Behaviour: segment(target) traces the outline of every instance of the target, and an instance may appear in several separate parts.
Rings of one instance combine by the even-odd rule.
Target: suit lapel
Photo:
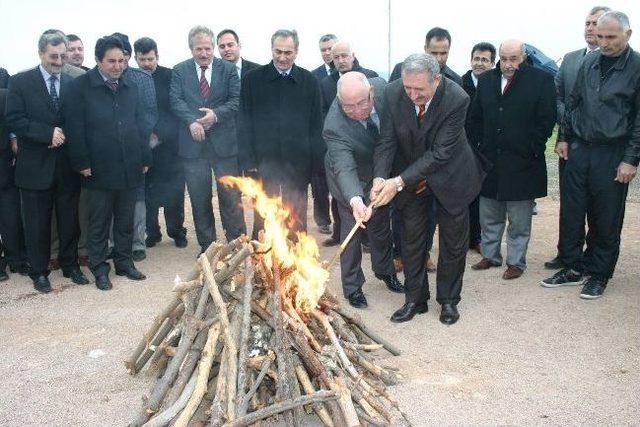
[[[211,79],[209,96],[207,100],[213,99],[214,91],[223,84],[221,79],[225,76],[222,75],[221,69],[223,65],[220,59],[214,58],[214,59],[211,65]]]
[[[196,64],[194,60],[190,60],[187,64],[186,76],[189,81],[187,83],[188,87],[193,87],[196,94],[201,98],[200,92],[199,81],[200,78],[198,70],[196,68]]]
[[[46,104],[51,112],[56,113],[55,108],[46,83],[38,66],[32,71],[32,78],[34,87],[38,88],[39,95]]]
[[[443,77],[433,97],[425,114],[425,122],[423,126],[419,130],[417,139],[421,140],[424,135],[434,126],[435,122],[438,118],[438,115],[434,113],[438,110],[446,89],[445,86],[449,83]]]

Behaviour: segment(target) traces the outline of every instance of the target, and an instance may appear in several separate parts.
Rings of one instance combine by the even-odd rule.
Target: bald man
[[[469,110],[467,127],[472,141],[479,145],[479,150],[494,164],[483,183],[480,198],[481,251],[484,259],[471,267],[476,270],[483,270],[502,265],[501,242],[507,219],[507,268],[501,277],[506,280],[515,279],[522,275],[526,267],[526,256],[531,230],[531,221],[534,199],[547,196],[547,178],[545,156],[546,141],[550,136],[556,120],[556,97],[553,75],[528,66],[525,62],[524,44],[518,40],[507,40],[500,45],[498,66],[493,70],[485,72],[478,77],[477,91]]]
[[[396,276],[392,261],[392,253],[390,223],[388,206],[384,206],[374,212],[366,206],[370,201],[366,198],[372,186],[373,176],[373,156],[375,144],[379,138],[380,118],[384,108],[383,101],[385,81],[378,77],[369,79],[361,72],[347,72],[337,81],[337,98],[332,104],[326,117],[323,133],[327,146],[325,165],[329,189],[336,200],[341,220],[340,237],[343,241],[358,220],[366,222],[366,229],[358,231],[341,254],[341,276],[344,296],[353,307],[363,308],[368,305],[362,289],[365,279],[361,266],[362,253],[361,244],[363,233],[367,234],[370,242],[372,268],[377,278],[383,281],[391,291],[401,293],[405,290]]]

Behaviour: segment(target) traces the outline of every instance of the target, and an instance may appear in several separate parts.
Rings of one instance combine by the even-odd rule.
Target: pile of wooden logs
[[[340,308],[333,296],[326,291],[315,309],[306,314],[296,311],[288,297],[280,292],[280,272],[276,262],[268,270],[263,259],[271,255],[269,249],[243,236],[225,245],[214,242],[199,258],[193,270],[184,281],[176,280],[173,298],[155,319],[129,360],[125,362],[130,374],[137,374],[145,367],[157,380],[131,425],[136,426],[194,425],[229,426],[246,426],[274,416],[282,417],[286,425],[302,425],[302,421],[313,412],[325,426],[385,426],[410,425],[386,387],[397,383],[400,377],[394,368],[380,366],[370,353],[384,348],[395,355],[400,354],[393,346],[368,329],[359,319]]]

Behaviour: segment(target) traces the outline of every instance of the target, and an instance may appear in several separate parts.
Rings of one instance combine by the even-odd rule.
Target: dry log
[[[174,424],[174,427],[185,427],[193,415],[200,404],[202,399],[206,392],[210,370],[213,362],[214,352],[219,335],[221,326],[219,322],[210,327],[206,344],[202,353],[202,357],[199,363],[196,386],[187,404]]]
[[[264,360],[261,367],[260,371],[257,377],[252,386],[248,392],[240,398],[238,405],[238,413],[243,413],[244,416],[248,409],[249,402],[254,396],[260,386],[272,363],[275,358],[275,356],[271,351],[268,356]]]
[[[307,372],[306,371],[303,366],[300,365],[301,362],[296,364],[296,373],[299,381],[306,395],[313,395],[316,391],[312,384]],[[313,405],[313,409],[325,426],[329,427],[333,427],[334,424],[331,417],[322,403],[317,403]]]
[[[353,378],[357,378],[359,375],[357,371],[346,355],[344,350],[333,329],[328,319],[326,314],[318,310],[314,310],[312,313],[314,317],[318,320],[323,327],[327,335],[328,336],[337,352],[339,358],[343,366],[347,371]]]
[[[333,311],[330,312],[329,320],[335,329],[337,336],[343,340],[353,344],[358,343],[357,338],[355,334],[348,325],[343,317]]]
[[[169,424],[172,419],[184,408],[196,385],[196,375],[193,374],[184,389],[182,393],[176,401],[166,409],[159,413],[146,423],[142,427],[163,427]]]
[[[368,328],[364,324],[360,319],[348,313],[340,307],[336,307],[335,310],[338,313],[349,323],[356,325],[360,330],[368,336],[375,342],[383,345],[385,349],[395,356],[399,356],[401,354],[400,350],[391,344],[386,340],[375,333]]]
[[[153,354],[153,348],[158,346],[175,326],[178,320],[184,313],[184,304],[179,304],[167,317],[151,341],[143,351],[139,358],[135,362],[134,370],[129,369],[130,374],[134,375],[142,370]]]
[[[359,391],[358,389],[353,389],[353,387],[350,391],[353,400],[359,404],[365,412],[366,414],[375,419],[380,419],[381,416],[376,409],[372,406],[367,401]],[[356,410],[357,413],[357,407]]]
[[[360,424],[353,402],[351,394],[343,378],[341,377],[335,377],[331,385],[331,389],[335,391],[338,395],[338,403],[342,410],[345,421],[345,427],[358,427]]]
[[[376,427],[390,427],[390,423],[382,422],[371,417],[365,413],[362,409],[356,408],[359,418],[363,420],[370,425]]]
[[[248,347],[250,331],[251,311],[251,303],[253,290],[251,264],[250,260],[246,258],[244,272],[245,277],[244,290],[244,294],[242,308],[242,322],[240,342],[240,347],[238,359],[237,393],[238,393],[238,402],[243,401],[248,382],[247,371],[247,367]],[[237,405],[236,410],[236,417],[240,417],[246,414],[246,406],[243,413],[241,405]]]
[[[393,372],[388,371],[373,362],[368,360],[352,347],[350,349],[350,343],[346,343],[345,347],[345,351],[350,360],[362,367],[371,373],[376,377],[381,379],[386,385],[396,385],[398,381],[397,375]]]
[[[317,402],[324,402],[336,399],[337,397],[335,392],[331,391],[322,390],[310,395],[301,396],[297,398],[279,402],[260,410],[253,412],[226,424],[225,427],[241,427],[248,426],[260,420],[265,419],[280,413],[309,404]]]

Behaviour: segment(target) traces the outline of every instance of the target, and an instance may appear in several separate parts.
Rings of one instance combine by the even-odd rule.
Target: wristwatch
[[[397,192],[399,192],[403,190],[403,184],[402,180],[400,176],[398,176],[394,178],[394,181],[396,185]]]

